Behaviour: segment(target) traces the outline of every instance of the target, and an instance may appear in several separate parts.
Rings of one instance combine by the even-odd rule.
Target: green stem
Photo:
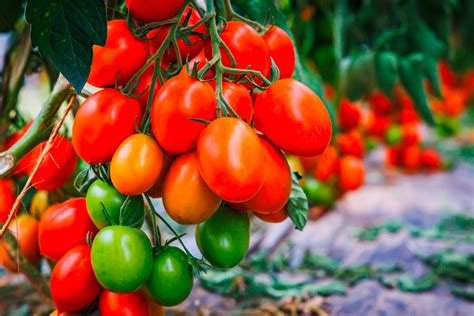
[[[265,29],[263,25],[255,21],[249,19],[235,12],[233,8],[230,0],[223,0],[224,7],[226,20],[230,21],[234,19],[241,21],[249,25],[254,28],[259,32],[263,32]]]

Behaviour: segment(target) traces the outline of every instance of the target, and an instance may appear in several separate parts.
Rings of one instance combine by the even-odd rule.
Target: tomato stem
[[[266,28],[261,24],[255,21],[249,19],[235,12],[233,8],[230,0],[223,0],[225,15],[225,16],[228,21],[232,21],[232,19],[235,19],[243,22],[249,25],[255,29],[259,32],[263,32]]]

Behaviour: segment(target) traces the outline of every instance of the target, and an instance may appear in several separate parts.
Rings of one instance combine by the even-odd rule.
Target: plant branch
[[[226,19],[230,22],[233,18],[234,19],[241,21],[249,25],[254,28],[259,32],[263,32],[266,28],[261,24],[257,22],[247,18],[235,12],[233,8],[230,0],[223,0],[225,15]]]

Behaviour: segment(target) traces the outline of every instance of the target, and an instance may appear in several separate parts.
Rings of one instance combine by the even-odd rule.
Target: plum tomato
[[[365,175],[365,170],[363,162],[360,158],[353,156],[349,155],[341,158],[340,162],[339,173],[339,184],[342,189],[347,190],[354,190],[360,187],[364,183]]]
[[[222,94],[224,99],[232,108],[239,116],[240,118],[250,124],[252,118],[253,112],[253,105],[252,98],[248,90],[243,85],[235,83],[229,82],[222,82]],[[221,114],[223,117],[223,113],[221,109]]]
[[[350,130],[358,126],[361,119],[361,109],[358,103],[349,101],[349,99],[345,98],[340,102],[337,112],[338,121],[340,128],[346,130]]]
[[[265,42],[269,52],[269,56],[272,58],[279,69],[281,79],[287,78],[291,78],[293,74],[296,62],[295,51],[294,45],[292,40],[288,33],[279,27],[274,25],[265,33],[262,37]],[[271,63],[268,64],[271,66]]]
[[[10,179],[0,179],[0,223],[5,223],[9,215],[11,209],[16,199],[16,187],[14,182]]]
[[[123,294],[119,293],[115,293],[107,290],[103,290],[100,295],[99,302],[99,310],[101,316],[153,316],[155,315],[150,313],[150,305],[148,300],[145,294],[141,290],[129,293]]]
[[[282,208],[282,209],[274,213],[270,214],[263,214],[255,212],[254,215],[260,219],[266,222],[271,223],[278,223],[282,222],[288,218],[288,213],[286,208]]]
[[[184,0],[155,0],[151,2],[147,0],[126,0],[126,6],[130,13],[133,18],[143,23],[158,22],[172,18],[179,10],[184,3]]]
[[[163,183],[166,175],[169,169],[174,158],[174,157],[169,154],[168,155],[165,151],[163,159],[163,166],[160,174],[158,178],[155,183],[149,191],[147,192],[150,197],[155,198],[161,198],[162,196]]]

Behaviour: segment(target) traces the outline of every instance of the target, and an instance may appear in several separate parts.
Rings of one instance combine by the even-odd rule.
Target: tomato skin
[[[211,121],[216,117],[216,107],[215,94],[212,88],[208,83],[195,80],[186,75],[174,77],[166,82],[157,95],[153,103],[151,114],[151,122],[153,134],[162,148],[167,152],[173,154],[178,154],[186,152],[194,148],[201,131],[206,128],[206,124],[190,120],[190,118],[198,118]]]
[[[134,196],[139,195],[147,191],[154,185],[160,174],[163,166],[163,153],[161,149],[153,138],[144,134],[136,134],[126,138],[117,149],[111,161],[110,168],[110,172],[111,180],[117,190],[123,194]]]
[[[417,123],[406,123],[401,126],[401,131],[403,136],[403,140],[405,144],[416,144],[420,142],[421,138]]]
[[[313,205],[319,206],[330,207],[333,205],[336,198],[335,190],[330,184],[326,184],[317,180],[313,178],[307,178],[303,186],[303,189],[308,198],[309,202]]]
[[[147,297],[140,291],[133,292],[125,294],[117,293],[112,292],[107,290],[103,290],[100,295],[99,302],[99,306],[100,316],[151,316],[149,303]]]
[[[199,248],[204,257],[215,267],[227,269],[235,266],[240,263],[245,256],[248,250],[250,237],[249,218],[248,213],[235,211],[226,206],[222,206],[210,219],[200,224],[196,228],[196,240]]]
[[[48,208],[49,206],[49,198],[48,191],[37,191],[33,196],[30,206],[30,214],[35,218],[39,220]]]
[[[165,210],[172,219],[181,224],[198,224],[206,220],[213,215],[220,205],[222,200],[210,190],[200,175],[196,154],[193,150],[176,158],[171,165],[163,183],[163,202]]]
[[[274,25],[269,31],[265,33],[262,37],[265,42],[269,52],[269,56],[273,59],[275,63],[278,67],[280,72],[280,79],[291,78],[293,74],[296,62],[295,53],[295,49],[292,41],[288,33],[279,27]],[[271,68],[271,61],[269,65]]]
[[[362,161],[360,158],[353,156],[349,155],[341,158],[339,172],[339,183],[341,188],[345,190],[354,190],[360,187],[364,183],[365,175],[365,169]]]
[[[16,187],[14,182],[10,179],[0,179],[0,223],[5,223],[8,217],[10,211],[16,199]]]
[[[265,150],[266,154],[265,175],[265,179],[262,187],[254,197],[244,203],[250,210],[264,214],[269,214],[277,212],[283,208],[287,202],[291,192],[292,182],[292,177],[289,165],[284,155],[264,138],[260,137],[260,140]]]
[[[95,164],[108,162],[112,157],[119,145],[129,136],[135,134],[135,126],[140,124],[142,115],[140,103],[135,99],[124,96],[118,91],[114,89],[105,89],[95,93],[86,100],[80,107],[75,117],[72,132],[72,140],[74,148],[80,157],[85,161],[91,164]]]
[[[431,148],[426,148],[421,151],[420,155],[420,159],[423,166],[428,168],[434,170],[440,169],[442,165],[442,160],[440,154],[435,149]]]
[[[245,202],[255,196],[262,187],[265,180],[265,169],[266,157],[265,150],[258,137],[248,124],[236,118],[223,117],[214,121],[202,132],[197,144],[197,155],[200,173],[206,183],[213,192],[224,200],[235,203]]]
[[[93,58],[88,81],[92,85],[98,87],[114,87],[117,79],[118,86],[126,84],[137,71],[144,65],[147,60],[149,51],[149,45],[147,41],[137,40],[128,27],[127,20],[112,20],[107,22],[107,38],[105,46],[93,45]]]
[[[358,126],[361,119],[361,110],[358,104],[350,101],[345,97],[340,104],[337,112],[339,124],[342,129],[350,130]]]
[[[9,229],[17,239],[21,254],[33,265],[37,265],[41,258],[38,243],[38,221],[28,215],[24,214],[11,221]],[[0,240],[0,264],[12,273],[18,272],[18,265],[16,259],[12,261],[6,250],[10,248],[5,240]]]
[[[252,98],[249,92],[244,85],[239,84],[230,82],[222,82],[222,92],[224,99],[240,117],[248,123],[250,123],[253,115],[253,105]],[[221,114],[223,117],[223,113],[221,109]]]
[[[166,175],[173,161],[174,157],[170,155],[165,152],[163,158],[163,166],[159,176],[155,183],[149,191],[147,192],[150,197],[155,198],[161,198],[162,196],[163,183]]]
[[[86,203],[86,198],[71,199],[59,204],[52,205],[44,214],[39,223],[39,243],[41,254],[57,262],[66,252],[77,246],[86,244],[86,237],[89,231],[93,236],[97,233],[97,229],[91,220],[87,212]]]
[[[323,182],[327,182],[331,177],[337,173],[339,165],[339,156],[337,149],[333,146],[329,145],[326,149],[320,157],[319,155],[318,163],[313,173],[314,177],[319,180]]]
[[[201,39],[199,35],[189,35],[188,40],[191,44],[186,43],[185,39],[177,39],[178,47],[180,52],[181,60],[183,63],[194,58],[203,48],[205,40]],[[150,39],[150,53],[155,54],[169,33],[169,25],[164,25],[147,33],[147,38]],[[180,26],[184,23],[188,14],[190,15],[187,25],[190,26],[195,24],[201,20],[201,18],[197,10],[187,6],[180,21]],[[165,52],[163,59],[164,61],[169,63],[177,61],[177,55],[173,47],[169,47]],[[206,28],[204,24],[202,24],[193,29],[193,32],[200,33],[204,36],[206,33]]]
[[[108,221],[103,211],[102,206],[106,209],[110,218],[117,223],[119,223],[120,218],[120,209],[125,202],[127,197],[116,190],[113,186],[106,183],[99,179],[98,179],[90,185],[86,195],[86,202],[88,214],[95,225],[98,229],[111,225]],[[134,223],[133,227],[140,228],[144,221],[144,204],[142,196],[134,196],[129,198],[129,202],[123,211],[124,221],[129,224]]]
[[[340,150],[343,155],[353,155],[362,158],[364,155],[365,146],[363,137],[361,133],[357,130],[352,130],[351,132],[338,134],[336,137],[336,143],[339,147]]]
[[[287,208],[282,208],[282,209],[274,213],[270,214],[264,214],[256,212],[254,214],[255,216],[264,221],[270,223],[278,223],[282,222],[288,218],[288,213],[286,209]]]
[[[375,113],[381,115],[388,114],[392,110],[393,104],[391,100],[381,92],[377,91],[370,96],[367,101],[372,107]]]
[[[410,145],[403,146],[401,149],[401,160],[402,166],[410,170],[417,170],[421,165],[421,151],[417,144],[408,144]]]
[[[255,104],[254,120],[259,129],[268,137],[271,142],[284,151],[292,155],[308,157],[321,154],[330,142],[332,134],[332,124],[328,113],[321,99],[310,89],[303,84],[293,79],[282,79],[274,83],[257,97]]]
[[[184,0],[156,0],[152,2],[145,0],[126,0],[126,5],[129,11],[133,18],[141,22],[148,23],[153,22],[157,22],[172,18],[179,10],[183,4]]]
[[[177,305],[184,301],[189,295],[193,286],[193,274],[192,267],[189,263],[188,256],[179,248],[169,246],[154,257],[153,265],[151,274],[145,285],[145,289],[149,296],[156,302],[162,306],[172,306]]]
[[[52,271],[50,284],[51,294],[59,314],[63,312],[72,312],[81,310],[87,307],[94,302],[99,295],[101,288],[95,277],[91,264],[91,249],[86,245],[80,245],[67,252],[57,263]]]
[[[92,244],[92,266],[98,281],[106,289],[118,293],[129,293],[138,290],[150,275],[153,260],[151,243],[143,231],[135,228],[124,226],[107,226],[98,233]]]

